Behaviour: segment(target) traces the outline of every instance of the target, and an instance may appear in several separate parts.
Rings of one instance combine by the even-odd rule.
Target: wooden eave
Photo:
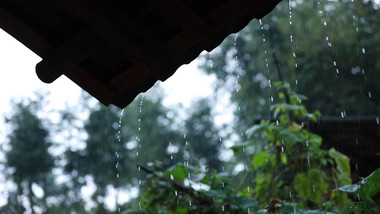
[[[136,1],[113,0],[0,0],[0,27],[18,40],[42,58],[35,68],[39,78],[49,84],[62,75],[66,76],[105,105],[113,104],[121,108],[129,104],[138,94],[147,90],[158,80],[164,81],[173,74],[180,65],[189,63],[194,59],[204,50],[210,51],[222,42],[225,37],[232,33],[237,32],[247,25],[253,18],[261,18],[272,10],[282,0],[210,0],[206,1],[194,0],[142,0]]]

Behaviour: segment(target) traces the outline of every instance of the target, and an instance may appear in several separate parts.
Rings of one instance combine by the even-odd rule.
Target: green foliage
[[[253,213],[258,210],[258,202],[252,197],[234,193],[233,188],[229,185],[229,181],[232,177],[227,173],[218,173],[214,171],[206,173],[202,171],[202,169],[195,166],[188,166],[177,164],[163,172],[144,169],[148,173],[150,178],[143,188],[144,192],[141,196],[142,209],[143,213],[217,213],[221,212],[226,213]]]
[[[244,176],[243,178],[253,178],[246,182],[249,186],[245,187],[231,183],[234,179],[243,179],[242,177],[229,172],[218,173],[214,171],[204,171],[196,166],[177,164],[163,171],[158,167],[155,171],[142,168],[149,174],[150,178],[143,188],[143,192],[141,196],[142,210],[147,213],[215,213],[220,212],[221,206],[225,213],[244,213],[248,212],[259,213],[277,212],[284,213],[339,213],[337,208],[344,212],[350,209],[347,205],[351,203],[345,193],[338,193],[333,189],[351,182],[350,177],[350,171],[349,158],[332,148],[328,151],[321,149],[322,138],[304,128],[310,120],[315,122],[320,112],[308,113],[306,108],[301,102],[306,98],[292,92],[288,84],[277,83],[280,92],[280,98],[285,99],[284,94],[289,97],[290,103],[281,103],[274,105],[272,109],[276,116],[273,121],[264,120],[247,130],[246,135],[251,139],[244,143],[232,146],[231,148],[236,156],[252,151],[251,156],[251,164],[246,166],[246,170],[242,174],[250,174],[254,176]],[[317,207],[321,210],[311,210]]]
[[[235,113],[239,119],[235,127],[239,130],[251,127],[257,118],[269,118],[268,110],[272,104],[272,98],[276,101],[273,84],[277,79],[275,67],[272,63],[272,53],[275,52],[282,66],[283,79],[290,83],[295,90],[301,92],[309,98],[302,103],[309,109],[318,109],[325,115],[339,115],[344,111],[349,115],[375,115],[380,114],[380,99],[378,91],[380,86],[377,82],[379,75],[380,62],[372,59],[378,58],[380,51],[377,47],[380,41],[380,28],[376,20],[380,19],[379,7],[374,6],[373,1],[358,0],[354,1],[307,1],[292,1],[292,25],[289,24],[289,1],[283,1],[269,14],[262,19],[262,25],[256,20],[251,21],[244,29],[240,31],[235,42],[235,34],[228,37],[219,47],[212,51],[212,59],[205,55],[200,66],[206,73],[216,75],[217,79],[217,89],[226,91],[232,95],[231,99],[240,108]],[[238,87],[234,80],[239,74]],[[295,107],[282,105],[283,109]],[[289,42],[291,34],[294,42]],[[213,67],[209,65],[211,59]]]
[[[372,199],[372,197],[376,194],[380,192],[380,168],[376,170],[371,174],[365,178],[364,178],[359,182],[355,184],[342,186],[338,188],[339,191],[348,193],[353,194],[359,199],[357,200],[362,200],[366,202],[367,203],[375,203]]]
[[[22,203],[21,196],[27,197],[30,207],[33,212],[35,206],[41,209],[47,209],[47,205],[45,200],[51,193],[47,187],[49,184],[49,178],[54,165],[54,160],[52,155],[48,151],[52,144],[49,140],[49,132],[44,126],[43,121],[36,116],[40,109],[39,102],[32,101],[24,102],[22,101],[18,103],[13,103],[13,108],[14,112],[12,116],[5,121],[12,126],[12,130],[8,137],[9,141],[9,149],[4,150],[6,159],[5,166],[9,168],[6,173],[16,185],[16,191],[9,194],[8,201],[9,208],[16,213],[21,213],[26,209]],[[44,198],[37,197],[32,190],[34,184],[44,189]]]

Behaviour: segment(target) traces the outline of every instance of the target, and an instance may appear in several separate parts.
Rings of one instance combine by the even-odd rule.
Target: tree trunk
[[[34,205],[33,196],[34,195],[32,189],[32,182],[28,182],[28,197],[31,210],[31,214],[34,214],[34,210],[33,209]]]

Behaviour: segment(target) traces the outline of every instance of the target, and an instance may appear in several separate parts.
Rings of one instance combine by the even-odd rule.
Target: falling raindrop
[[[371,100],[372,96],[372,95],[370,91],[368,92],[368,96]]]
[[[346,113],[346,111],[342,111],[344,112],[341,112],[341,117],[343,118],[347,116]]]
[[[192,203],[190,199],[189,204],[189,206],[192,206]]]
[[[376,119],[377,124],[379,125],[380,121],[378,116]]]
[[[289,196],[291,200],[292,198],[292,192],[289,192]]]
[[[365,54],[366,52],[365,48],[362,48],[362,53]]]
[[[309,168],[310,166],[310,159],[308,155],[307,157],[307,161]]]
[[[313,192],[316,192],[316,189],[314,184],[313,187]]]

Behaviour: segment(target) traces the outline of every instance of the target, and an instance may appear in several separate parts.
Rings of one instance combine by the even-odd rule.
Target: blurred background
[[[126,109],[119,109],[113,106],[106,107],[81,90],[78,86],[63,77],[49,85],[42,83],[34,73],[35,65],[41,59],[4,32],[0,30],[0,67],[2,74],[0,79],[1,95],[0,110],[2,117],[0,124],[0,213],[114,213],[138,206],[142,183],[146,180],[146,175],[138,166],[159,165],[164,170],[177,163],[186,163],[196,160],[201,169],[220,171],[233,171],[235,175],[244,170],[244,158],[234,156],[231,146],[247,141],[246,130],[263,119],[274,120],[270,106],[280,101],[274,83],[279,80],[276,65],[280,68],[283,80],[288,83],[294,91],[307,97],[303,104],[311,111],[319,110],[322,115],[320,122],[308,128],[322,136],[325,149],[333,147],[347,155],[351,160],[351,177],[355,183],[380,166],[379,132],[380,102],[380,27],[378,23],[380,15],[378,2],[362,0],[322,1],[297,1],[282,1],[269,15],[261,20],[253,20],[239,33],[227,37],[221,45],[209,53],[205,52],[191,63],[180,67],[174,75],[163,83],[158,83],[146,93],[139,95]]]

